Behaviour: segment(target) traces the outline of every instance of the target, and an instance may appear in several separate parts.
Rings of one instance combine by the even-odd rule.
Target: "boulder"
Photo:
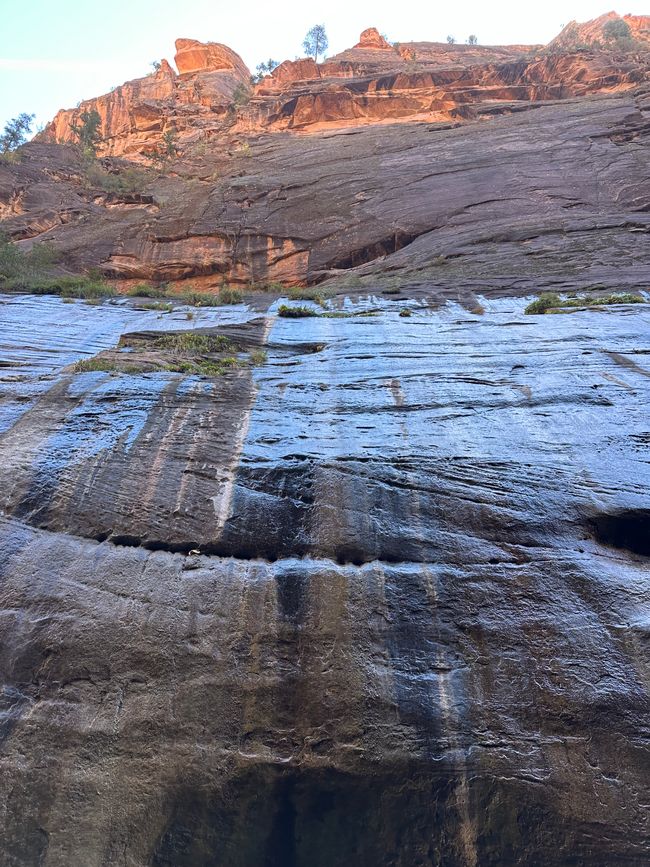
[[[388,42],[379,32],[376,28],[372,27],[365,30],[361,33],[359,42],[354,47],[358,49],[385,50],[392,50],[392,46]]]

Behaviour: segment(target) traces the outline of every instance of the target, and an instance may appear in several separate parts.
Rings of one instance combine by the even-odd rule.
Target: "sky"
[[[451,4],[417,0],[403,5],[392,0],[327,0],[319,4],[298,0],[113,0],[97,3],[86,0],[0,0],[0,127],[21,112],[36,113],[36,125],[44,124],[61,108],[72,108],[81,100],[97,96],[130,79],[147,75],[152,61],[165,57],[173,63],[175,38],[182,37],[225,43],[240,54],[251,69],[270,57],[280,61],[301,56],[304,34],[315,23],[324,23],[329,37],[330,56],[356,44],[360,31],[373,25],[391,41],[442,41],[451,34],[461,43],[473,32],[482,44],[536,44],[549,42],[570,20],[585,21],[612,10],[605,0],[546,0],[540,3],[524,3],[519,0],[470,0]],[[626,0],[626,8],[617,9],[618,13],[648,14],[650,1]]]

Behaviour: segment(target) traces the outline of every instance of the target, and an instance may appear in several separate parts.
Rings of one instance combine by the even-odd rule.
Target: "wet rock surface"
[[[242,306],[201,312],[197,321],[133,310],[126,304],[91,307],[48,299],[3,298],[0,307],[2,355],[0,498],[1,833],[4,864],[89,865],[283,865],[642,865],[648,861],[650,750],[648,625],[649,331],[645,305],[526,317],[522,300],[481,298],[482,315],[450,303],[438,309],[371,298],[345,302],[347,317],[275,318],[277,304],[260,316]],[[73,373],[72,363],[116,347],[123,334],[210,327],[266,347],[266,363],[212,379],[173,373]]]

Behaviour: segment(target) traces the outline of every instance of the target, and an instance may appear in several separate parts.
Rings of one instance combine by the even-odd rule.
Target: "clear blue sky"
[[[330,55],[354,45],[361,30],[373,25],[394,41],[442,41],[450,33],[462,42],[473,32],[483,44],[546,43],[571,19],[585,21],[613,8],[595,0],[548,0],[530,4],[515,0],[478,1],[449,4],[426,2],[397,3],[393,0],[329,0],[316,4],[294,0],[117,0],[99,3],[77,0],[0,0],[0,125],[23,110],[37,115],[37,123],[47,122],[59,108],[73,107],[78,101],[107,92],[112,87],[150,72],[150,62],[165,56],[173,62],[175,37],[185,37],[227,43],[252,67],[270,56],[278,60],[300,56],[304,34],[313,23],[324,23],[330,39]],[[626,0],[626,7],[616,11],[640,14],[650,11],[634,0]]]

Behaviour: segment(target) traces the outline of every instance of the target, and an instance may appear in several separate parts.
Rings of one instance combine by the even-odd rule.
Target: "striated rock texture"
[[[102,121],[102,153],[144,159],[159,147],[164,133],[172,129],[187,146],[218,139],[235,130],[241,134],[284,129],[314,132],[323,128],[351,126],[382,121],[403,122],[416,120],[465,122],[480,116],[483,103],[530,103],[628,88],[648,78],[648,54],[637,49],[644,44],[647,20],[637,16],[631,25],[639,40],[626,52],[604,50],[607,46],[584,52],[614,13],[580,27],[572,24],[550,45],[551,53],[538,46],[474,46],[419,42],[391,46],[373,27],[363,32],[358,45],[318,65],[311,58],[284,62],[251,91],[252,99],[240,98],[233,102],[235,91],[250,85],[250,72],[239,56],[225,45],[182,39],[176,41],[178,77],[165,61],[158,73],[122,85],[109,94],[81,103],[77,109],[60,111],[40,138],[66,143],[75,139],[72,131],[83,111],[98,110]],[[557,53],[565,55],[558,64]]]
[[[0,862],[7,867],[641,867],[650,861],[650,426],[650,244],[650,90],[645,52],[414,44],[386,48],[368,31],[357,46],[325,64],[288,60],[242,98],[249,71],[226,47],[179,39],[176,64],[88,103],[103,117],[104,153],[92,173],[75,148],[38,139],[0,166],[1,227],[23,250],[46,241],[58,250],[60,274],[98,268],[124,289],[141,280],[205,287],[238,283],[247,302],[219,308],[143,305],[121,296],[99,305],[22,295],[0,295]],[[148,364],[163,333],[182,331],[222,348],[223,374],[203,376]],[[639,292],[646,303],[526,316],[524,297],[544,291]],[[279,285],[311,284],[324,295],[306,318],[279,317]],[[145,174],[146,155],[170,129],[178,135],[178,153]],[[65,139],[75,112],[59,114],[47,135]]]
[[[595,44],[606,45],[608,41],[607,37],[606,26],[610,21],[624,21],[629,27],[631,39],[636,43],[636,49],[648,49],[650,45],[650,16],[637,16],[628,14],[620,17],[616,12],[610,12],[588,22],[582,23],[571,21],[549,45],[554,49],[570,49],[578,45],[586,46]]]
[[[483,102],[478,108],[480,121],[461,125],[387,124],[298,136],[287,132],[249,138],[246,149],[234,135],[225,147],[187,153],[174,163],[174,173],[151,178],[138,197],[110,195],[81,185],[82,167],[70,149],[35,143],[29,146],[30,158],[15,166],[0,167],[0,201],[5,211],[4,228],[24,245],[48,240],[62,250],[68,268],[100,267],[107,275],[134,280],[191,280],[214,286],[224,280],[240,283],[317,283],[328,279],[338,286],[387,288],[398,275],[411,290],[464,298],[477,292],[581,290],[596,285],[615,290],[647,289],[649,268],[650,186],[647,156],[650,95],[646,85],[629,92],[561,100],[532,105],[515,99],[522,85],[512,85],[510,103]],[[566,62],[560,55],[553,60],[560,71]]]
[[[0,842],[6,867],[140,867],[412,865],[643,865],[648,857],[650,774],[648,502],[649,313],[642,307],[548,317],[524,317],[522,301],[484,302],[483,315],[410,304],[411,317],[398,317],[395,303],[373,304],[376,315],[288,320],[237,309],[202,313],[196,322],[113,306],[66,305],[55,299],[3,298],[0,331],[6,362],[0,405],[0,529],[1,731]],[[213,380],[169,374],[73,374],[69,363],[114,343],[124,330],[213,328],[267,346],[266,364]]]

